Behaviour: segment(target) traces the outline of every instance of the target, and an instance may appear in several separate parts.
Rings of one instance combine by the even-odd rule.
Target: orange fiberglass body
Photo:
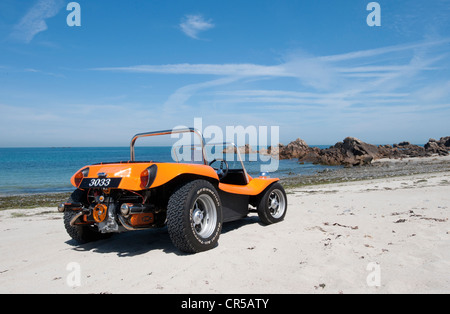
[[[287,208],[286,194],[278,178],[269,178],[267,174],[263,174],[259,177],[253,178],[247,173],[237,147],[233,144],[241,165],[231,170],[225,158],[217,158],[208,162],[206,155],[205,142],[200,132],[192,128],[184,129],[161,131],[137,134],[131,139],[130,150],[131,157],[129,161],[100,163],[83,167],[72,176],[71,182],[76,188],[69,200],[58,207],[59,211],[64,213],[64,224],[69,235],[78,242],[83,243],[105,238],[113,233],[167,226],[169,235],[173,243],[182,251],[194,253],[210,249],[217,245],[223,223],[244,218],[251,212],[256,212],[264,224],[271,224],[284,220]],[[194,133],[199,136],[201,145],[202,163],[135,161],[134,144],[138,138],[143,137],[181,133]],[[194,144],[190,151],[198,150]],[[223,151],[220,156],[227,155]]]
[[[138,191],[147,188],[155,188],[165,184],[181,175],[188,174],[211,179],[217,181],[219,189],[229,193],[254,196],[259,194],[271,184],[279,180],[278,178],[253,178],[247,174],[249,183],[245,186],[232,184],[220,183],[219,178],[216,172],[211,166],[195,164],[171,163],[143,163],[123,162],[119,163],[103,163],[81,168],[71,179],[71,182],[74,187],[79,188],[81,181],[76,182],[77,175],[81,173],[83,169],[88,169],[85,176],[82,177],[83,180],[93,181],[92,187],[102,187],[102,180],[115,179],[120,179],[119,185],[115,188],[127,190]],[[157,165],[157,175],[150,187],[146,187],[142,181],[142,175],[152,165]],[[99,178],[98,174],[102,174],[103,178]],[[94,184],[98,179],[98,185]]]

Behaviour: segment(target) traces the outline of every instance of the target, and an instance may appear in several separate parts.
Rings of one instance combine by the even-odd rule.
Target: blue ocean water
[[[79,169],[86,165],[102,162],[126,161],[130,159],[129,147],[75,147],[71,148],[0,148],[0,195],[9,195],[39,193],[62,192],[71,191],[75,188],[70,184],[70,178]],[[276,171],[271,173],[271,177],[284,177],[294,174],[311,174],[329,167],[310,164],[311,163],[300,164],[295,160],[280,160]],[[172,162],[170,147],[136,147],[136,160],[150,160],[164,162]],[[250,175],[255,176],[259,174],[261,165],[270,163],[264,162],[259,158],[255,161],[248,161],[248,155],[243,155],[245,167]]]

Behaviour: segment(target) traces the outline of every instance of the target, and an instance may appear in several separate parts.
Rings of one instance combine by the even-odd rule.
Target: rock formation
[[[238,149],[240,154],[250,154],[257,153],[257,152],[256,150],[255,152],[249,144],[244,145],[246,146],[242,146],[238,147]],[[223,153],[231,154],[235,153],[235,147],[231,145],[223,149]]]
[[[442,137],[438,142],[434,139],[429,139],[428,143],[424,145],[424,147],[428,153],[429,152],[433,154],[443,155],[445,156],[449,155],[450,145],[450,136],[448,137]]]
[[[374,145],[366,143],[354,137],[346,137],[343,142],[339,142],[330,148],[319,150],[318,149],[311,151],[306,155],[298,160],[304,162],[312,162],[317,164],[330,165],[343,165],[350,166],[370,164],[372,160],[378,157],[378,148]]]
[[[371,144],[366,143],[354,137],[346,137],[343,142],[339,142],[327,149],[320,149],[316,147],[309,147],[304,140],[299,138],[285,146],[280,144],[276,147],[270,147],[266,150],[261,150],[260,154],[268,154],[281,159],[297,159],[301,162],[311,162],[316,164],[331,165],[343,165],[347,166],[368,165],[375,159],[388,158],[423,157],[436,155],[445,156],[449,155],[450,147],[450,137],[444,137],[439,140],[430,139],[424,147],[412,144],[406,141],[397,144],[376,146]]]
[[[311,149],[306,143],[305,141],[299,138],[285,146],[281,146],[279,150],[279,153],[280,159],[289,159],[296,158],[300,159],[301,158],[308,153]]]

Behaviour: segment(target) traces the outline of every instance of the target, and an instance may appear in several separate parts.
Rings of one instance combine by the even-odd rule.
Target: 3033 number
[[[86,189],[93,188],[115,188],[119,186],[122,178],[84,178],[81,183],[79,187],[80,188],[88,188]]]
[[[89,187],[108,187],[111,183],[111,179],[91,179],[91,181],[89,183]]]

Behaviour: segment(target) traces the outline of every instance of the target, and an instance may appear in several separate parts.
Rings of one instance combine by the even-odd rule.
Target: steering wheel
[[[224,159],[218,158],[210,162],[209,164],[212,168],[212,163],[213,164],[216,162],[220,161],[220,165],[219,168],[213,168],[215,170],[219,177],[219,180],[223,179],[228,174],[229,168],[228,164]]]

